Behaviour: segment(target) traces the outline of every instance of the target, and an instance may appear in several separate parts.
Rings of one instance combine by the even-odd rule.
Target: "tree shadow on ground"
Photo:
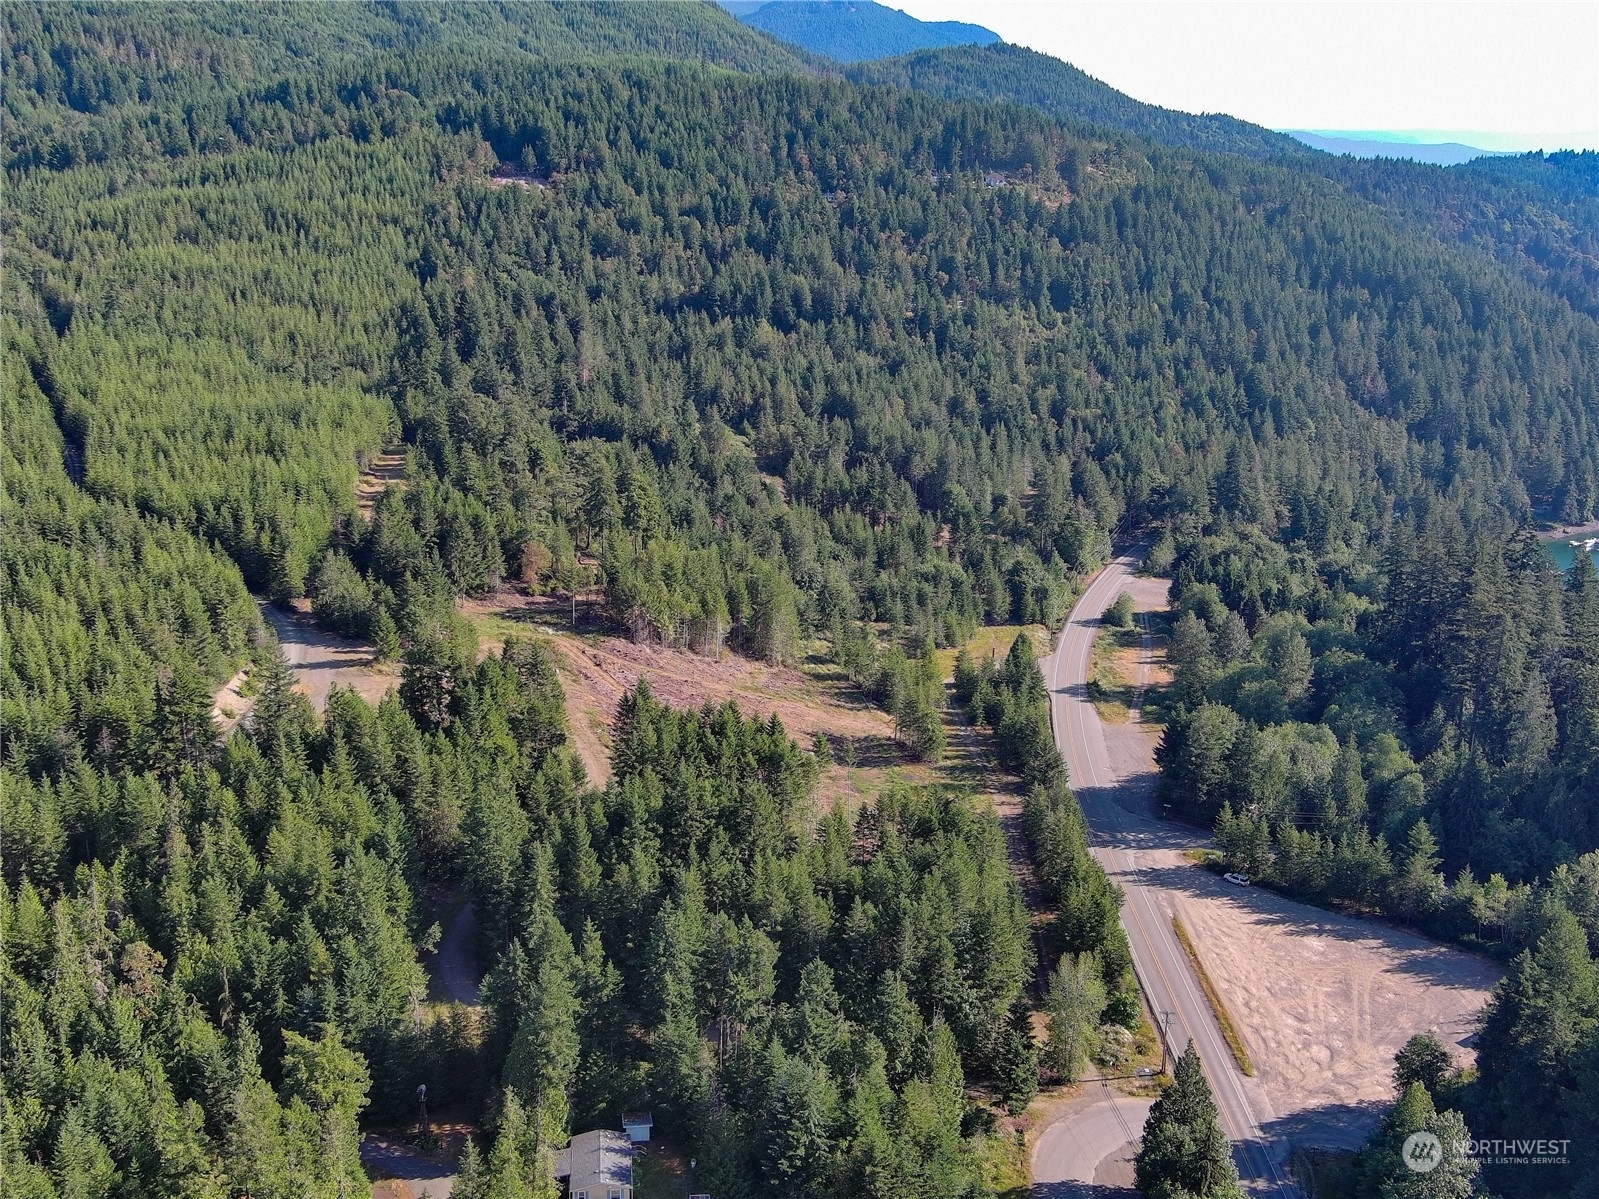
[[[1501,970],[1487,958],[1442,943],[1374,917],[1342,914],[1295,900],[1264,888],[1234,886],[1199,865],[1158,864],[1139,869],[1140,882],[1176,893],[1225,902],[1246,910],[1257,924],[1277,929],[1290,936],[1334,940],[1348,943],[1377,942],[1400,954],[1388,968],[1445,989],[1479,989],[1492,984]]]

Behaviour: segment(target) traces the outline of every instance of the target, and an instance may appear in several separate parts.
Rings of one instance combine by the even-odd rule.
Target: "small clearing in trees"
[[[359,475],[356,486],[356,507],[366,521],[371,521],[378,499],[389,486],[404,482],[406,466],[406,454],[403,448],[386,451],[375,458]]]

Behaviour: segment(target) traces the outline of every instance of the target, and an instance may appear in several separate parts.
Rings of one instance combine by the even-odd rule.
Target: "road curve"
[[[1033,1154],[1031,1196],[1035,1199],[1080,1199],[1105,1189],[1097,1177],[1103,1162],[1125,1146],[1139,1139],[1153,1100],[1112,1094],[1101,1084],[1102,1094],[1092,1095],[1092,1101],[1080,1111],[1073,1112],[1049,1126],[1040,1137]]]
[[[1246,1189],[1265,1199],[1301,1199],[1285,1165],[1287,1145],[1268,1141],[1260,1129],[1274,1117],[1258,1088],[1239,1072],[1172,926],[1172,896],[1144,878],[1139,859],[1140,850],[1171,846],[1184,840],[1170,827],[1140,814],[1154,780],[1151,773],[1119,773],[1107,748],[1104,729],[1086,686],[1099,619],[1139,565],[1134,555],[1121,555],[1093,578],[1072,611],[1046,669],[1055,737],[1088,824],[1095,855],[1126,894],[1121,916],[1130,941],[1135,969],[1152,1011],[1166,1016],[1170,1045],[1179,1054],[1191,1038],[1199,1053]]]
[[[388,1196],[404,1195],[416,1199],[451,1199],[457,1179],[457,1166],[449,1162],[443,1162],[420,1152],[408,1143],[387,1135],[368,1133],[362,1136],[359,1149],[362,1163],[370,1175],[378,1174],[390,1182],[382,1193]]]

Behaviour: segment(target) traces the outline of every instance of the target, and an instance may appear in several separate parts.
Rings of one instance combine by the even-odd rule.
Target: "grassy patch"
[[[1025,1133],[1019,1129],[1008,1135],[1000,1130],[982,1139],[979,1154],[985,1183],[1001,1199],[1026,1199],[1031,1189],[1030,1155]]]
[[[634,1160],[634,1199],[682,1199],[689,1194],[686,1164],[675,1150],[653,1144],[642,1147]]]
[[[1101,628],[1095,639],[1090,675],[1087,685],[1088,693],[1102,720],[1114,723],[1126,723],[1131,709],[1137,701],[1136,685],[1128,675],[1128,668],[1134,665],[1143,638],[1140,628],[1119,629],[1107,626]]]
[[[1140,723],[1158,727],[1167,723],[1170,671],[1165,661],[1165,650],[1169,628],[1169,614],[1163,611],[1141,613],[1132,627],[1125,629],[1103,624],[1096,635],[1087,690],[1102,720],[1112,723],[1126,723],[1135,710]],[[1146,626],[1151,638],[1151,652],[1142,687],[1137,684]]]
[[[1166,1076],[1158,1073],[1164,1064],[1159,1035],[1146,1010],[1140,1017],[1139,1027],[1134,1034],[1132,1055],[1128,1065],[1134,1075],[1133,1079],[1123,1081],[1121,1089],[1134,1094],[1158,1094],[1165,1084]],[[1146,1068],[1156,1070],[1156,1075],[1139,1078],[1136,1071]]]
[[[1190,936],[1180,918],[1174,914],[1172,918],[1173,928],[1192,964],[1226,1041],[1242,1073],[1253,1078],[1255,1071],[1240,1033],[1216,986],[1207,971]]]
[[[1140,716],[1143,723],[1152,726],[1163,726],[1169,721],[1173,672],[1166,656],[1173,616],[1168,609],[1142,613],[1142,617],[1151,639],[1151,665],[1148,683],[1141,698]]]
[[[1041,656],[1048,652],[1053,644],[1051,634],[1043,625],[1034,624],[1025,626],[1009,625],[980,626],[964,646],[975,661],[991,657],[1003,662],[1018,634],[1027,632],[1035,646],[1035,656]],[[948,648],[936,651],[937,662],[944,678],[952,677],[958,649]]]
[[[952,698],[941,714],[948,743],[939,763],[922,762],[909,757],[900,745],[888,738],[835,739],[832,746],[833,764],[823,771],[818,794],[819,810],[827,810],[836,802],[841,802],[848,816],[876,799],[884,789],[901,784],[916,786],[939,785],[970,793],[974,798],[985,796],[997,804],[1017,791],[1017,783],[997,766],[988,732],[965,724]]]
[[[567,622],[559,619],[557,614],[518,607],[505,614],[492,611],[468,612],[466,617],[474,627],[481,644],[503,644],[512,639],[530,640],[542,633],[573,635]]]
[[[1218,851],[1206,848],[1190,848],[1183,851],[1183,857],[1193,864],[1219,871],[1223,863],[1223,857]]]

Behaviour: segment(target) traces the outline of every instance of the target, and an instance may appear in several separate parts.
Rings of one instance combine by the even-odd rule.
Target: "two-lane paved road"
[[[1169,846],[1183,839],[1174,830],[1141,814],[1153,779],[1150,772],[1117,768],[1107,746],[1104,728],[1085,688],[1100,617],[1137,569],[1137,558],[1124,554],[1096,575],[1075,606],[1046,669],[1055,737],[1089,826],[1096,856],[1126,894],[1122,914],[1138,976],[1153,1011],[1166,1016],[1170,1045],[1179,1054],[1191,1037],[1200,1055],[1245,1185],[1253,1194],[1271,1199],[1299,1199],[1284,1162],[1284,1146],[1267,1141],[1260,1128],[1273,1117],[1258,1089],[1237,1068],[1187,958],[1172,929],[1170,896],[1141,875],[1140,850]]]

